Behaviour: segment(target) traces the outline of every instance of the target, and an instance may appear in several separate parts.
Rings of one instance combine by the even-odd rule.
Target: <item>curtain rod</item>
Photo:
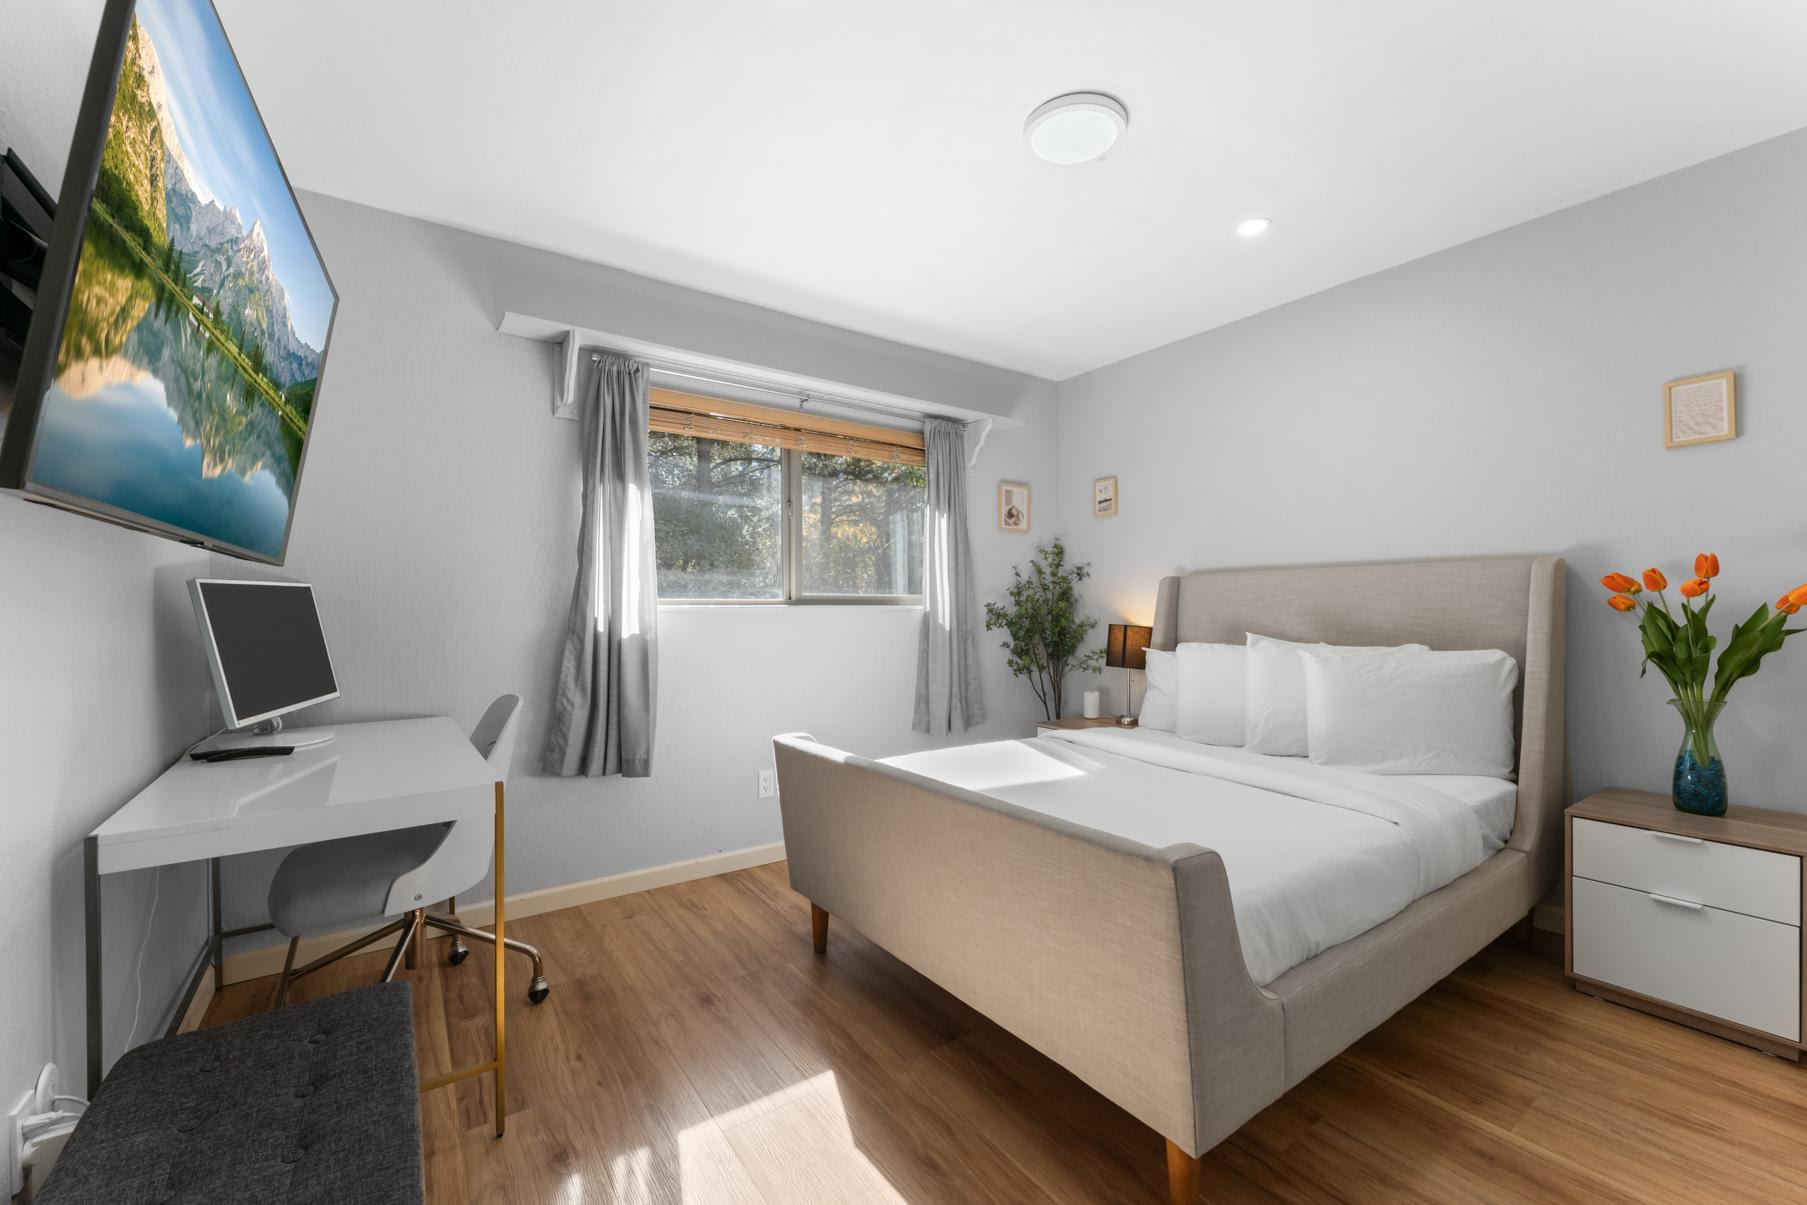
[[[813,401],[835,406],[861,410],[916,422],[928,416],[922,413],[823,392],[776,387],[745,378],[738,378],[723,374],[708,374],[662,362],[656,359],[634,356],[651,369],[670,375],[706,383],[745,389],[797,400],[801,408]],[[599,362],[602,353],[592,351],[589,358],[592,363]],[[967,426],[989,419],[960,420]]]

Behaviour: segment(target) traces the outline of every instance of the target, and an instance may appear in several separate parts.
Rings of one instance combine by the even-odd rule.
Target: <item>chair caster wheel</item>
[[[449,963],[455,966],[461,964],[470,954],[469,948],[461,942],[455,942],[450,949],[447,956]]]
[[[528,995],[531,1004],[537,1005],[543,1002],[549,995],[550,987],[544,977],[536,976],[530,985]]]

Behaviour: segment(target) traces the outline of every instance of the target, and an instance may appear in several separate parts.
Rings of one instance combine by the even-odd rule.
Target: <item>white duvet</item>
[[[1185,741],[1164,733],[1094,729],[1047,732],[1034,739],[955,747],[885,759],[888,764],[1155,848],[1190,842],[1219,852],[1225,865],[1247,969],[1262,986],[1322,951],[1358,935],[1473,868],[1509,835],[1515,791],[1511,783],[1488,779],[1375,775]]]

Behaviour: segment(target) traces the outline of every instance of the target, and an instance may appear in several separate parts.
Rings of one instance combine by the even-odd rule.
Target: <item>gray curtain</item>
[[[924,429],[927,484],[925,539],[926,566],[924,580],[925,607],[919,645],[914,730],[937,735],[961,732],[984,721],[977,650],[978,625],[966,503],[965,425],[951,419],[927,418]]]
[[[648,471],[648,386],[646,365],[626,357],[600,355],[582,413],[582,510],[575,581],[543,770],[562,776],[649,776],[654,742],[656,695],[656,568],[653,518]]]

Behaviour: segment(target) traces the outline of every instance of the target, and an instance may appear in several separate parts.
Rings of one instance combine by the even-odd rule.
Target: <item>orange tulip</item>
[[[1683,582],[1679,589],[1684,598],[1696,598],[1708,592],[1712,584],[1704,577],[1697,577]]]
[[[1635,594],[1641,589],[1637,581],[1622,573],[1613,572],[1606,575],[1601,579],[1602,585],[1610,591],[1623,594]]]
[[[1703,579],[1710,579],[1719,575],[1720,565],[1718,557],[1711,553],[1702,553],[1697,555],[1694,566],[1696,577]]]
[[[1622,593],[1616,593],[1607,600],[1608,605],[1619,612],[1629,612],[1636,609],[1637,603],[1630,595]]]
[[[1653,567],[1645,570],[1642,575],[1644,587],[1652,591],[1663,591],[1668,585],[1665,575],[1658,569]]]
[[[1798,606],[1807,605],[1807,583],[1790,592],[1787,597],[1792,602]]]
[[[1800,610],[1803,604],[1793,601],[1792,595],[1783,595],[1775,605],[1778,612],[1790,615],[1794,614]]]

